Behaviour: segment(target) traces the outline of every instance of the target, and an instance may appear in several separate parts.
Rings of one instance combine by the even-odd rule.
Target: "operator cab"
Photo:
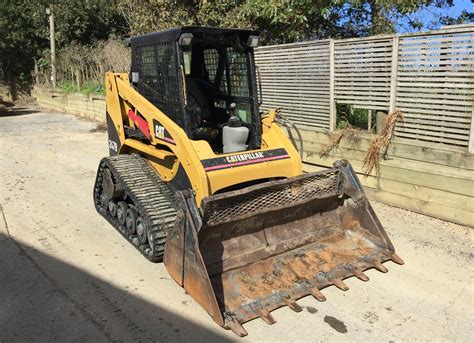
[[[223,134],[227,125],[246,127],[248,132],[241,150],[259,149],[261,138],[261,128],[256,87],[255,68],[252,49],[258,44],[258,33],[250,30],[226,29],[199,27],[183,27],[131,38],[132,54],[131,80],[133,85],[151,102],[176,123],[184,129],[190,139],[207,141],[215,153],[224,153]]]

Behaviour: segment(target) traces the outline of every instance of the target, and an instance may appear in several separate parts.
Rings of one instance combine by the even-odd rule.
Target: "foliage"
[[[339,1],[339,6],[332,9],[339,12],[340,21],[340,36],[345,37],[354,37],[374,35],[386,33],[395,33],[398,24],[401,20],[407,22],[407,30],[411,31],[425,28],[432,28],[433,23],[426,23],[419,17],[419,13],[426,11],[430,12],[432,8],[445,9],[454,6],[454,0],[399,0],[395,1],[391,0],[355,0],[351,1]],[[469,21],[469,15],[466,11],[457,18],[453,18],[446,16],[438,18],[435,21],[444,25],[450,23],[461,23]],[[470,16],[472,22],[472,12]]]
[[[245,1],[241,1],[240,6],[235,6],[235,1],[223,1],[218,5],[213,2],[208,2],[203,7],[201,13],[202,21],[209,25],[218,26],[233,26],[256,29],[262,32],[263,43],[284,43],[297,41],[314,38],[323,38],[328,37],[335,28],[335,21],[333,17],[329,15],[331,6],[336,5],[337,1],[325,0],[315,1],[301,0],[297,1],[291,0],[249,0]]]
[[[442,15],[438,20],[439,24],[443,25],[455,25],[467,23],[473,23],[474,21],[474,13],[472,12],[468,12],[467,10],[463,10],[460,15],[456,17],[454,17],[447,15]],[[436,21],[431,23],[431,27],[429,28],[437,28],[438,24]]]
[[[70,81],[67,81],[60,83],[58,87],[61,92],[66,94],[73,93],[78,91],[77,86],[74,82]]]
[[[57,78],[61,89],[66,92],[77,90],[77,78],[82,83],[80,91],[87,93],[99,93],[104,91],[100,89],[103,82],[104,73],[108,71],[119,72],[128,72],[130,65],[130,50],[124,45],[122,41],[116,38],[111,38],[106,41],[99,41],[92,45],[82,45],[74,42],[59,50],[57,54]],[[40,73],[40,82],[47,83],[48,77],[50,73],[49,64],[49,55],[46,55],[39,59]]]
[[[172,0],[152,0],[146,1],[124,0],[119,0],[117,6],[129,29],[129,35],[136,35],[161,30],[178,26],[198,24],[196,17],[196,10],[200,5],[200,1]]]
[[[385,159],[394,134],[395,128],[398,122],[403,122],[403,114],[399,111],[395,111],[388,114],[385,119],[384,125],[380,134],[375,136],[372,140],[363,161],[364,174],[369,175],[375,168],[376,175],[380,175],[380,160]],[[320,158],[327,158],[338,148],[342,141],[346,141],[349,145],[354,146],[359,144],[360,135],[362,131],[349,125],[347,127],[328,133],[329,139],[329,143],[322,146],[319,154]]]
[[[30,72],[33,68],[35,58],[48,42],[38,33],[37,28],[38,23],[42,22],[42,17],[37,15],[37,7],[34,2],[9,0],[0,0],[0,62],[2,63],[6,81],[9,85],[13,97],[16,97],[18,91],[23,91],[21,88],[29,83],[31,78]]]
[[[261,31],[264,44],[283,43],[312,39],[356,37],[395,32],[397,23],[403,18],[413,29],[420,29],[424,24],[415,15],[419,10],[433,8],[447,8],[453,5],[453,0],[294,0],[175,0],[168,1],[162,0],[137,1],[133,0],[118,0],[117,8],[126,21],[132,35],[140,34],[185,25],[200,25],[230,27],[251,28]],[[438,19],[447,23],[464,22],[470,18],[468,12],[457,18],[442,17]]]
[[[356,109],[352,108],[350,104],[344,104],[336,103],[336,126],[338,129],[342,129],[350,127],[354,127],[364,129],[368,129],[368,110],[356,108]]]
[[[242,0],[174,1],[152,0],[145,2],[137,2],[133,0],[120,0],[118,6],[129,26],[132,35],[184,25],[197,25],[230,27],[251,28],[262,31],[264,35],[264,40],[270,43],[287,42],[298,40],[326,36],[335,23],[331,23],[330,7],[337,4],[337,0]]]
[[[355,37],[394,32],[397,22],[402,19],[408,22],[412,29],[418,29],[425,24],[414,15],[421,9],[452,7],[454,0],[246,0],[149,0],[145,1],[123,0],[0,0],[0,58],[7,81],[15,88],[17,83],[29,84],[35,59],[39,67],[41,82],[48,82],[48,69],[50,65],[48,16],[45,10],[52,2],[55,17],[58,75],[61,82],[73,81],[75,70],[80,70],[84,81],[92,80],[100,81],[104,71],[111,67],[115,70],[125,71],[129,64],[129,53],[120,46],[119,39],[115,39],[113,44],[98,46],[112,37],[141,34],[183,25],[197,25],[250,28],[261,31],[263,44],[285,43],[310,39]],[[473,14],[466,11],[456,18],[442,14],[436,21],[437,25],[455,24],[473,20]]]
[[[105,40],[111,35],[122,35],[127,33],[128,29],[123,18],[116,8],[116,0],[37,0],[33,1],[23,0],[15,0],[18,2],[30,3],[34,4],[34,10],[29,12],[41,19],[41,23],[38,23],[37,30],[37,34],[47,40],[49,40],[49,31],[48,16],[45,11],[52,6],[52,10],[55,18],[56,44],[59,46],[64,46],[76,41],[81,44],[91,44],[99,40]]]
[[[89,81],[83,85],[80,91],[82,93],[87,95],[92,94],[93,94],[105,95],[105,89],[102,81]]]

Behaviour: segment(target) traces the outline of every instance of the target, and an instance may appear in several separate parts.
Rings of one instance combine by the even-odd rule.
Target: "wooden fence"
[[[286,115],[298,125],[303,134],[306,171],[329,166],[337,159],[344,158],[350,160],[358,172],[370,198],[389,204],[474,227],[474,25],[462,25],[419,34],[391,35],[342,40],[328,40],[261,47],[256,50],[256,63],[260,72],[263,95],[262,109],[281,107]],[[336,104],[348,104],[355,108],[386,112],[400,110],[404,116],[404,122],[397,125],[394,138],[386,160],[381,161],[380,176],[366,176],[362,174],[364,156],[373,137],[371,133],[361,133],[356,141],[342,143],[326,160],[319,157],[321,146],[329,142],[328,133],[336,129]]]
[[[463,25],[442,30],[418,34],[380,36],[343,40],[328,40],[261,47],[256,50],[256,62],[261,76],[263,92],[263,109],[277,106],[283,108],[286,114],[298,124],[309,127],[334,130],[336,121],[335,103],[345,103],[357,108],[390,112],[398,109],[402,111],[405,118],[404,122],[398,125],[396,139],[416,140],[421,144],[437,143],[474,152],[474,137],[471,129],[473,112],[474,90],[474,25]]]
[[[353,164],[370,199],[462,224],[474,227],[474,162],[473,145],[474,119],[474,25],[414,35],[386,36],[335,41],[330,40],[262,47],[256,49],[256,60],[262,82],[264,99],[263,108],[282,107],[285,114],[298,124],[303,137],[305,169],[309,171],[330,166],[337,159],[346,158]],[[388,152],[388,158],[381,161],[379,176],[362,174],[364,156],[374,135],[364,131],[353,141],[342,141],[339,147],[326,159],[319,158],[321,147],[329,142],[328,133],[336,128],[336,103],[350,104],[355,107],[387,112],[398,108],[405,114],[405,123],[397,128],[394,140]],[[68,95],[39,89],[33,93],[40,105],[104,121],[105,103],[104,98],[77,94]]]

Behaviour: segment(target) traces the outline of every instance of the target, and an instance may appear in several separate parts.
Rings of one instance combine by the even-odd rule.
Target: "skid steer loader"
[[[320,301],[326,300],[320,289],[332,285],[347,291],[343,279],[354,276],[364,281],[369,280],[363,271],[373,267],[382,272],[388,271],[382,263],[391,260],[401,265],[403,261],[394,253],[394,248],[368,201],[350,164],[342,159],[330,169],[304,174],[299,153],[276,121],[277,111],[259,112],[260,93],[257,85],[253,51],[259,40],[257,31],[193,27],[184,27],[130,38],[132,61],[130,74],[107,73],[105,80],[110,157],[103,158],[100,163],[93,192],[96,209],[103,216],[151,262],[163,261],[169,273],[211,316],[215,322],[241,336],[248,334],[241,324],[258,317],[270,325],[276,321],[270,312],[285,305],[297,312],[302,310],[296,301],[310,294]]]

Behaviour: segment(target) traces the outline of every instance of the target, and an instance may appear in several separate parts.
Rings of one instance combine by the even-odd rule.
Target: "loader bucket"
[[[188,192],[178,194],[181,210],[173,230],[168,235],[165,253],[165,265],[172,276],[213,318],[220,325],[230,329],[240,336],[248,334],[241,324],[260,316],[267,324],[273,324],[275,320],[270,312],[282,306],[288,306],[296,312],[302,311],[296,300],[311,294],[319,301],[326,300],[320,290],[332,284],[343,290],[348,289],[342,280],[353,275],[364,281],[369,280],[363,271],[372,268],[386,272],[383,262],[391,260],[401,265],[403,261],[394,253],[394,248],[368,201],[352,168],[346,160],[335,162],[333,169],[307,174],[282,180],[272,181],[238,190],[215,195],[203,199],[200,211],[196,206],[193,196]]]

